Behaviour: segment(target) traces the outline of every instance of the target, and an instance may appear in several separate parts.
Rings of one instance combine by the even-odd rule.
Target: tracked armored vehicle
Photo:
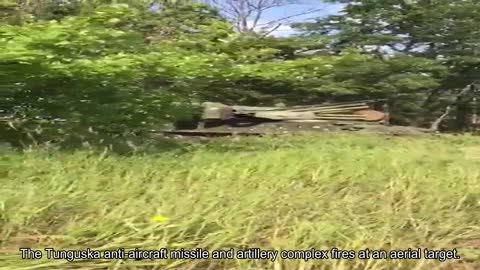
[[[348,131],[367,132],[402,135],[430,133],[428,129],[398,126],[390,126],[389,121],[388,107],[379,100],[365,101],[338,103],[328,103],[304,106],[294,106],[288,107],[284,106],[266,107],[241,106],[235,105],[231,106],[220,103],[203,102],[203,112],[197,121],[186,123],[177,123],[176,130],[164,131],[165,134],[188,136],[209,136],[290,134],[335,131]]]

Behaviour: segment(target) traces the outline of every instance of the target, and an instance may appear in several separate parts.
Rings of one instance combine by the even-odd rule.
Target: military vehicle
[[[279,105],[272,107],[256,107],[235,105],[231,106],[220,103],[203,102],[203,112],[197,121],[185,123],[177,123],[176,129],[162,132],[166,134],[188,136],[210,136],[243,135],[288,134],[327,131],[362,131],[391,134],[427,134],[431,130],[425,129],[390,125],[388,107],[379,100],[362,101],[337,103],[328,103],[303,106],[289,106]]]

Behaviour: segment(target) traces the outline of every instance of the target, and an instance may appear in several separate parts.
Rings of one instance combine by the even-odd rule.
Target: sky
[[[297,15],[310,10],[318,10],[318,11],[290,18],[282,21],[282,25],[270,34],[279,37],[283,37],[290,36],[296,33],[289,25],[290,23],[297,22],[307,21],[307,20],[339,13],[346,4],[330,3],[325,3],[320,0],[302,0],[297,2],[297,4],[290,4],[266,10],[262,15],[262,19],[258,23],[259,25],[264,24],[290,16]],[[160,10],[160,4],[152,4],[150,8],[155,11]]]
[[[320,17],[336,14],[341,11],[344,6],[344,4],[323,3],[319,0],[310,0],[308,1],[303,1],[303,4],[291,4],[271,9],[266,11],[260,23],[265,23],[274,20],[282,18],[288,16],[296,15],[309,10],[316,9],[321,9],[320,11],[292,18],[287,21],[285,21],[284,25],[280,26],[276,31],[272,32],[272,35],[277,36],[290,36],[296,32],[288,26],[288,22],[295,22],[304,21],[315,18]]]

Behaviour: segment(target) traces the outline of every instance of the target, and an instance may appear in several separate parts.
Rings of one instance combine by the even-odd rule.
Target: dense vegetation
[[[294,25],[302,34],[286,38],[275,38],[244,24],[246,17],[235,20],[213,6],[193,1],[162,0],[153,8],[148,0],[0,0],[0,197],[0,269],[150,269],[401,270],[478,270],[480,251],[480,150],[477,137],[444,135],[409,138],[337,134],[267,138],[241,138],[200,142],[155,139],[149,131],[179,120],[191,120],[204,100],[249,105],[298,104],[387,98],[393,115],[392,123],[427,127],[450,107],[452,112],[441,125],[442,130],[468,130],[477,105],[472,102],[475,93],[464,86],[480,79],[480,6],[477,0],[337,0],[347,4],[343,13]],[[285,260],[206,260],[85,260],[72,263],[62,260],[21,260],[19,247],[69,249],[132,249],[185,248],[226,249],[230,248],[297,249],[417,249],[457,249],[462,260],[442,262],[432,260]],[[227,0],[232,4],[252,0]],[[19,147],[22,151],[11,151],[10,146]],[[240,8],[236,15],[246,15]]]
[[[275,38],[259,33],[237,33],[228,18],[222,17],[216,8],[196,3],[164,1],[157,12],[149,9],[146,1],[16,1],[2,0],[0,4],[0,77],[2,96],[2,112],[16,121],[2,121],[0,136],[12,144],[40,139],[59,141],[73,139],[86,140],[95,134],[122,136],[158,127],[177,119],[189,119],[196,110],[199,103],[205,100],[258,105],[280,102],[296,104],[338,100],[389,98],[394,115],[394,123],[427,126],[442,113],[462,87],[478,78],[478,40],[479,6],[473,1],[367,1],[353,1],[356,5],[348,5],[343,14],[296,26],[306,34],[288,38]],[[443,128],[465,129],[472,109],[469,95],[457,102],[456,112]],[[386,46],[397,52],[393,56],[378,51]],[[306,50],[316,50],[314,54],[300,54]],[[364,45],[374,46],[377,50],[366,50]]]
[[[386,270],[437,269],[478,270],[480,227],[478,220],[480,208],[480,150],[475,137],[427,138],[396,138],[369,136],[338,136],[299,137],[286,139],[247,139],[236,142],[227,140],[189,146],[166,154],[126,157],[82,151],[72,154],[42,151],[4,155],[3,164],[8,170],[0,179],[0,235],[3,241],[0,245],[0,269],[208,269],[305,269]],[[449,260],[442,263],[436,260],[311,260],[306,263],[301,260],[282,260],[272,263],[267,260],[128,260],[121,263],[117,260],[82,260],[72,263],[62,260],[21,260],[18,247],[69,249],[132,249],[187,248],[221,249],[257,247],[265,249],[366,249],[457,249],[461,261]]]

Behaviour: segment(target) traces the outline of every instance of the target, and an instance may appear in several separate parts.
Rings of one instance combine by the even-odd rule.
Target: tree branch
[[[451,111],[451,107],[459,102],[461,97],[462,97],[471,91],[475,90],[475,86],[473,82],[472,84],[470,84],[461,91],[456,95],[455,96],[455,100],[449,104],[448,105],[444,113],[431,124],[430,130],[434,131],[438,131],[439,126],[444,119],[449,115]]]
[[[262,34],[261,38],[263,38],[267,36],[279,28],[282,24],[280,22],[279,24],[263,34]]]
[[[325,9],[310,9],[312,10],[307,10],[307,11],[284,17],[271,21],[267,22],[267,23],[260,24],[257,26],[265,25],[269,25],[276,24],[289,19],[296,17],[313,13],[320,11],[322,11]]]

